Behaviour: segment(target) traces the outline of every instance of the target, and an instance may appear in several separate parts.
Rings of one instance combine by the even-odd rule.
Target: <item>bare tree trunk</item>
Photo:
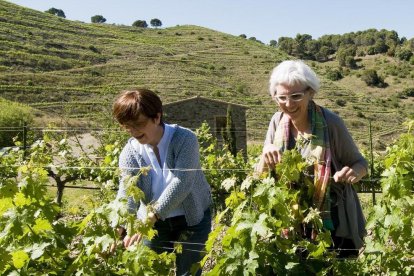
[[[61,181],[60,178],[57,177],[55,180],[57,185],[57,187],[56,202],[57,202],[60,207],[62,204],[63,193],[65,185],[65,181]]]

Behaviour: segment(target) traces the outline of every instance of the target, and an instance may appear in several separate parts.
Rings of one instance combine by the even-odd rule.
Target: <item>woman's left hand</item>
[[[153,212],[149,212],[147,216],[147,218],[150,224],[153,225],[154,225],[157,220],[158,220],[157,215]]]
[[[353,184],[359,181],[363,176],[354,169],[350,167],[346,166],[344,166],[341,170],[335,173],[333,177],[336,183],[337,182],[343,182]]]

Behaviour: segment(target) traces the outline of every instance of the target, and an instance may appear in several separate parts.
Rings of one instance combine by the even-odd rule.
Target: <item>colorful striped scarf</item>
[[[308,108],[308,118],[310,121],[312,134],[309,138],[310,142],[304,144],[301,153],[304,158],[314,165],[314,184],[313,205],[321,211],[321,216],[323,220],[323,224],[325,229],[333,230],[333,224],[330,212],[329,181],[331,174],[331,164],[332,158],[331,154],[327,124],[323,115],[321,107],[310,101]],[[288,116],[282,116],[275,133],[274,144],[282,152],[288,149],[292,123]]]

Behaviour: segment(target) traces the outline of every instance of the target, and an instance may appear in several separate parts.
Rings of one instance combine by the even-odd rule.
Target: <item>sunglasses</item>
[[[276,102],[283,103],[287,103],[288,100],[291,100],[295,102],[298,102],[303,100],[305,93],[308,89],[307,87],[306,89],[300,92],[296,92],[290,95],[278,95],[272,96],[278,101]]]

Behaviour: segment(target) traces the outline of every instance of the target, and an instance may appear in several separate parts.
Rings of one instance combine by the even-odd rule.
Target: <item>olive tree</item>
[[[95,15],[91,17],[91,22],[94,23],[102,23],[106,22],[106,19],[101,15]]]
[[[162,25],[162,24],[161,20],[160,20],[156,18],[152,19],[150,21],[151,26],[157,28],[157,27],[161,27]]]
[[[273,47],[276,47],[277,45],[277,41],[275,40],[270,40],[269,45]]]
[[[351,45],[349,46],[340,46],[337,52],[336,57],[337,61],[338,61],[340,66],[345,66],[350,68],[354,68],[356,66],[356,62],[354,58],[354,57],[356,54],[356,47],[355,45]]]
[[[59,17],[66,18],[64,11],[60,9],[57,9],[53,7],[49,9],[44,12],[49,13],[55,15]]]
[[[135,20],[137,21],[133,22],[132,26],[136,27],[147,28],[148,26],[147,22],[144,20]]]

